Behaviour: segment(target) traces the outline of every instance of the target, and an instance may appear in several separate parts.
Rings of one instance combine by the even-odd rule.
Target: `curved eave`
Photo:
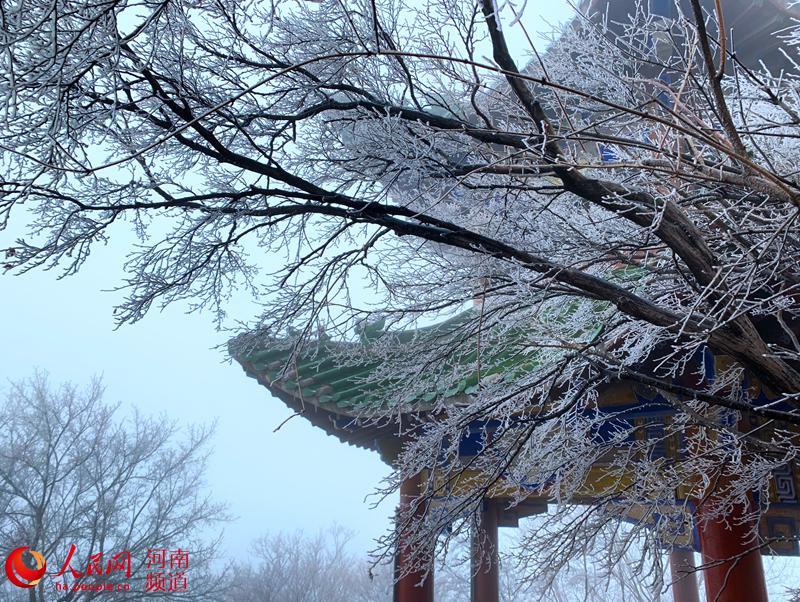
[[[240,364],[247,375],[254,379],[267,389],[273,396],[284,402],[287,407],[310,422],[314,426],[319,428],[343,442],[360,448],[380,452],[379,441],[388,437],[393,437],[391,429],[360,422],[356,417],[343,412],[337,412],[322,406],[313,399],[306,399],[285,390],[275,381],[271,381],[251,363],[236,356],[236,361]]]

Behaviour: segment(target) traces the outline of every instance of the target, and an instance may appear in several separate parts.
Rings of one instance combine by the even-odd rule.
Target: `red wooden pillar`
[[[471,585],[471,602],[499,602],[499,561],[498,538],[498,506],[496,500],[484,499],[480,519],[480,524],[475,527],[472,534],[471,565],[472,580]]]
[[[750,536],[752,532],[752,525],[744,521],[748,510],[743,506],[737,506],[725,520],[702,520],[703,511],[702,504],[698,509],[698,526],[703,565],[713,564],[704,570],[707,600],[717,602],[767,602],[768,598],[760,550]]]
[[[394,602],[434,602],[433,566],[431,566],[426,578],[423,571],[414,571],[408,572],[404,570],[411,556],[411,552],[405,544],[406,538],[402,530],[398,535],[398,544],[395,559],[395,569]],[[422,475],[418,474],[403,481],[400,488],[400,503],[396,525],[397,530],[403,529],[403,517],[407,517],[414,501],[419,497],[422,484]],[[420,504],[414,511],[414,516],[421,516],[424,512],[424,507]],[[397,576],[408,573],[398,580]]]
[[[669,555],[672,584],[673,602],[700,602],[699,594],[694,562],[694,554],[691,550],[679,549],[673,549]]]

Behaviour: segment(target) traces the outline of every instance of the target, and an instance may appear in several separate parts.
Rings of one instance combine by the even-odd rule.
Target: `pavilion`
[[[384,393],[390,385],[379,372],[379,363],[363,353],[383,335],[380,325],[364,330],[357,341],[339,342],[323,337],[300,348],[255,331],[231,341],[230,352],[247,373],[298,414],[342,442],[376,452],[389,466],[394,466],[402,448],[414,434],[411,427],[398,436],[397,421],[412,426],[430,419],[431,401],[438,395],[457,405],[477,390],[479,376],[466,367],[459,383],[444,390],[431,383],[429,395],[393,409],[384,407]],[[702,552],[708,599],[723,602],[759,602],[767,599],[760,551],[747,539],[748,523],[740,521],[748,509],[740,508],[740,516],[729,516],[727,522],[700,520],[703,507],[676,490],[674,505],[695,508],[695,516],[686,516],[676,526],[675,537],[663,546],[671,552],[675,602],[699,601],[695,579],[692,550]],[[498,563],[498,526],[517,526],[519,519],[547,511],[549,497],[538,493],[521,500],[499,482],[483,498],[477,530],[473,534],[473,602],[499,602]],[[688,451],[679,434],[663,437],[664,423],[674,412],[674,405],[654,389],[631,382],[617,381],[603,387],[598,405],[617,423],[633,425],[637,437],[663,438],[654,451],[666,458],[675,458]],[[763,516],[759,528],[763,542],[772,542],[768,552],[796,555],[800,521],[798,466],[792,465],[776,476],[769,509]],[[433,574],[407,570],[407,555],[400,545],[395,556],[399,578],[395,587],[395,602],[433,602]],[[486,350],[483,360],[483,378],[519,374],[537,362],[536,353],[525,357],[513,352]],[[473,316],[472,309],[435,326],[392,334],[396,341],[427,345],[457,330]],[[424,505],[416,503],[431,485],[424,471],[401,482],[398,516],[410,512],[425,513]],[[605,495],[611,489],[603,462],[595,463],[584,489],[571,502],[591,504],[601,490]],[[477,454],[487,430],[487,423],[475,423],[459,445],[459,458],[466,463]],[[756,405],[769,403],[769,393],[747,376],[741,384]],[[708,378],[713,378],[715,364],[727,361],[706,351],[696,361],[705,362]],[[459,496],[460,485],[449,483],[431,497]],[[380,421],[374,417],[387,410],[397,419]],[[685,378],[681,382],[687,387],[703,385]],[[398,522],[398,541],[403,541],[402,525]],[[347,356],[360,358],[351,362],[340,361]],[[634,511],[627,514],[630,520],[638,519]]]
[[[230,352],[247,373],[298,414],[342,442],[376,452],[389,466],[396,466],[399,453],[413,435],[413,427],[399,436],[395,422],[370,419],[382,409],[384,389],[377,359],[340,363],[343,356],[360,356],[381,335],[380,327],[366,328],[357,341],[336,342],[323,337],[299,347],[258,332],[241,336],[230,343]],[[758,529],[762,539],[758,546],[747,540],[746,508],[735,509],[726,522],[702,520],[703,504],[675,494],[675,504],[695,509],[671,542],[664,542],[671,555],[674,602],[698,602],[692,550],[702,553],[707,599],[722,602],[767,602],[760,547],[771,553],[798,555],[797,538],[800,533],[799,467],[793,463],[774,475],[769,511],[763,514]],[[800,9],[784,0],[724,0],[722,4],[728,34],[737,59],[751,68],[762,64],[777,71],[789,65],[774,34],[800,19]],[[479,532],[473,534],[472,602],[498,602],[498,526],[517,526],[519,519],[547,511],[548,497],[539,495],[512,501],[502,486],[496,486],[485,496],[480,509]],[[657,392],[634,382],[616,381],[603,387],[598,405],[611,415],[639,426],[641,432],[656,437],[675,410],[673,404]],[[391,410],[397,419],[407,425],[422,424],[431,417],[432,399],[442,397],[457,405],[477,390],[481,375],[468,367],[457,386],[438,391],[436,383],[430,383],[430,393]],[[397,575],[394,602],[433,602],[433,574],[407,569],[408,553],[402,548],[403,533],[399,531],[396,557]],[[608,20],[610,30],[626,19],[634,4],[633,0],[583,0],[580,6],[585,13]],[[499,378],[521,372],[537,361],[535,356],[522,358],[496,351],[485,360],[483,377],[493,373]],[[420,473],[401,482],[398,515],[426,510],[418,501],[429,485],[428,475]],[[431,340],[458,326],[464,314],[435,326],[393,335],[397,341]],[[666,19],[675,18],[679,6],[685,15],[691,15],[689,0],[649,0],[650,11]],[[478,423],[459,445],[459,456],[466,462],[477,453],[481,437],[492,430]],[[769,404],[770,393],[746,374],[740,385],[755,406]],[[594,465],[585,495],[571,501],[591,503],[594,488],[603,484],[604,466]],[[729,358],[714,356],[707,350],[699,354],[695,362],[705,364],[706,379],[713,378],[715,364],[728,364]],[[677,435],[665,440],[660,453],[674,458],[688,451]],[[681,384],[690,390],[707,384],[684,377]],[[740,427],[753,427],[759,419],[746,415]],[[703,7],[712,15],[716,7],[712,0],[702,0]],[[712,22],[709,33],[715,35]]]

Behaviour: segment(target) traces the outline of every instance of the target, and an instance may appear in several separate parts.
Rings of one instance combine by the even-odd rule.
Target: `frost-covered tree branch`
[[[0,543],[9,551],[24,543],[47,558],[48,576],[35,588],[25,590],[6,583],[0,591],[2,601],[87,601],[97,596],[96,583],[111,583],[114,591],[99,590],[111,600],[140,600],[145,590],[148,552],[162,548],[190,550],[192,587],[202,587],[210,599],[221,599],[225,581],[212,569],[215,541],[205,530],[219,525],[225,518],[224,508],[198,489],[205,467],[205,449],[212,431],[198,427],[179,440],[175,424],[134,414],[130,420],[119,420],[116,407],[103,403],[103,388],[97,380],[83,391],[70,384],[55,389],[41,373],[28,380],[12,383],[0,412],[0,507],[4,508],[0,524]],[[156,600],[190,600],[195,594],[189,588],[148,592]],[[119,557],[121,570],[102,572],[109,562]],[[100,574],[86,568],[97,561]],[[56,588],[55,581],[69,584],[63,591]]]
[[[432,402],[439,416],[407,450],[403,473],[439,464],[468,424],[490,419],[503,425],[475,464],[488,478],[475,491],[486,493],[493,477],[551,483],[556,474],[566,500],[594,462],[622,446],[630,452],[620,463],[654,477],[632,488],[631,499],[673,490],[693,474],[727,473],[729,501],[768,486],[771,470],[796,458],[800,379],[800,229],[800,191],[796,163],[800,133],[796,24],[784,31],[769,63],[737,51],[714,4],[692,0],[671,20],[637,9],[620,21],[578,13],[546,49],[517,48],[505,37],[512,27],[525,27],[531,15],[517,14],[519,3],[425,0],[418,2],[141,2],[36,0],[23,6],[3,3],[0,224],[31,231],[5,251],[8,273],[58,266],[68,274],[78,270],[98,244],[126,225],[142,242],[126,265],[119,322],[140,320],[153,305],[182,300],[221,311],[228,296],[247,290],[268,307],[259,324],[274,337],[309,342],[320,334],[349,342],[365,324],[385,319],[385,337],[374,348],[397,405],[422,394],[430,382],[457,383],[464,368],[479,375],[466,404],[450,406],[443,397]],[[669,433],[688,432],[704,451],[667,468],[646,460],[656,441],[626,430],[599,444],[592,435],[609,417],[590,413],[600,389],[620,379],[659,391],[675,407]],[[479,307],[451,333],[425,348],[393,339],[393,330],[454,314],[477,299]],[[487,355],[511,336],[510,352],[542,358],[507,381],[492,376]],[[755,407],[739,386],[744,373],[755,375],[775,396],[775,404]],[[767,421],[769,426],[742,433],[724,426],[726,411]],[[695,358],[705,351],[732,359],[709,381]]]

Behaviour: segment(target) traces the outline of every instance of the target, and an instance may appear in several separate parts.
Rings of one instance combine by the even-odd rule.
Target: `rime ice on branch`
[[[754,22],[753,3],[690,0],[610,13],[596,1],[560,31],[546,52],[510,48],[504,36],[532,21],[520,2],[427,0],[422,2],[221,2],[64,3],[37,0],[3,4],[2,144],[4,151],[0,206],[3,223],[30,220],[31,234],[5,253],[9,273],[55,265],[74,273],[115,223],[129,224],[143,243],[127,263],[119,321],[136,321],[155,304],[181,300],[220,311],[227,296],[247,290],[267,305],[259,325],[275,340],[293,340],[293,358],[318,341],[355,342],[358,327],[382,318],[387,334],[442,320],[477,300],[479,306],[454,334],[429,345],[407,345],[390,334],[369,348],[377,382],[395,378],[385,412],[368,412],[364,420],[389,422],[420,385],[436,380],[430,419],[399,457],[400,474],[408,476],[436,460],[475,419],[508,424],[523,415],[549,418],[514,445],[494,444],[481,457],[487,469],[525,476],[547,468],[559,500],[567,500],[599,458],[590,417],[604,388],[622,380],[658,393],[671,408],[662,436],[635,438],[616,463],[637,476],[621,502],[631,509],[688,474],[700,475],[697,492],[724,481],[704,515],[710,522],[747,503],[759,514],[775,486],[774,470],[795,470],[800,382],[798,181],[795,167],[800,129],[796,9],[779,2],[764,3]],[[537,356],[535,364],[499,378],[485,354],[508,335],[520,357]],[[570,540],[544,559],[554,566],[609,519],[596,512],[569,531]],[[652,452],[663,438],[686,437],[697,452],[667,462]],[[474,373],[473,391],[457,406],[444,394],[465,376]],[[747,392],[746,377],[758,382],[773,403],[763,404]],[[357,363],[363,350],[355,344],[344,360]],[[697,357],[716,357],[713,374]]]

